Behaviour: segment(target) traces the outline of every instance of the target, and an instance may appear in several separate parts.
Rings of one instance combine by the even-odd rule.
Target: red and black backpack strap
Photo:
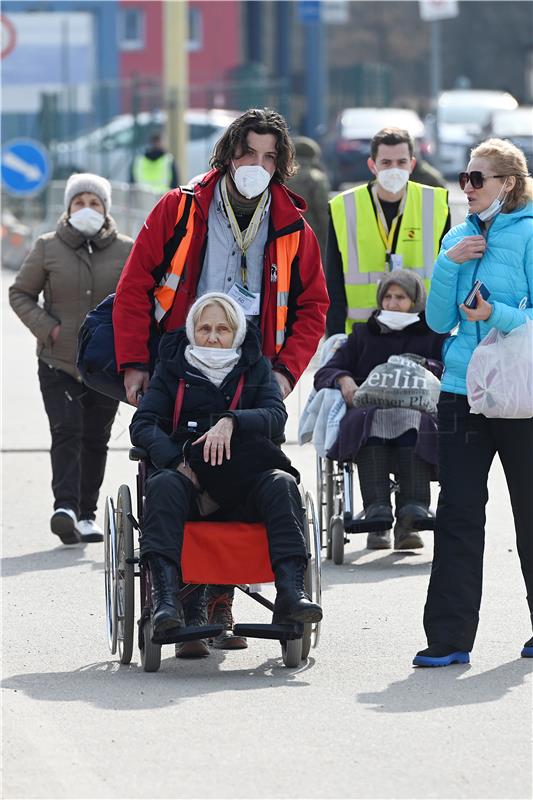
[[[178,387],[175,402],[173,416],[173,430],[177,429],[183,404],[185,390],[186,386],[185,379],[181,378],[178,383]],[[244,387],[245,379],[244,374],[241,374],[234,396],[227,410],[234,411],[237,407]]]
[[[182,377],[181,379],[179,379],[173,414],[173,430],[176,430],[178,424],[182,409],[185,389],[185,381]]]
[[[241,374],[238,383],[234,396],[229,406],[228,410],[232,411],[236,409],[238,405],[243,389],[245,381],[244,374]]]

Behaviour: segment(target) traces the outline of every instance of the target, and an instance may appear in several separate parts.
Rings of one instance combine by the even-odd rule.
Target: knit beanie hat
[[[421,279],[414,270],[406,269],[397,269],[385,275],[378,285],[377,292],[377,305],[381,310],[383,298],[387,290],[391,285],[395,284],[401,287],[411,299],[413,303],[412,312],[422,312],[425,308],[427,296],[425,287]]]
[[[235,349],[240,347],[244,340],[246,333],[246,318],[240,305],[231,297],[227,294],[219,292],[209,292],[200,296],[191,307],[186,318],[186,332],[188,341],[194,346],[195,341],[193,320],[200,305],[209,305],[208,300],[227,302],[233,308],[237,321],[237,329],[231,346]]]
[[[111,186],[109,181],[105,178],[95,174],[87,173],[72,174],[68,179],[65,188],[64,200],[65,210],[68,214],[72,199],[79,194],[86,192],[90,192],[96,195],[101,201],[104,207],[106,216],[108,215],[111,207]]]

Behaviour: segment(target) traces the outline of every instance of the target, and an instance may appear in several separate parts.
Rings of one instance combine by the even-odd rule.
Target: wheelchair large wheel
[[[321,531],[324,531],[326,522],[325,499],[325,473],[324,475],[325,460],[316,453],[316,489],[317,507]]]
[[[146,619],[143,623],[139,642],[141,657],[141,663],[144,672],[158,672],[161,661],[161,645],[155,644],[151,639],[151,624],[150,619]]]
[[[302,637],[297,639],[287,640],[281,642],[282,653],[282,657],[284,665],[289,668],[294,668],[299,666],[303,656],[302,654],[303,650],[303,641]]]
[[[334,516],[331,520],[330,526],[331,530],[330,531],[332,546],[332,554],[333,560],[336,565],[341,565],[344,561],[344,557],[345,535],[343,519],[339,516]]]
[[[331,557],[331,541],[329,535],[329,523],[334,511],[334,504],[333,463],[330,459],[321,457],[317,455],[317,488],[316,493],[318,509],[318,519],[321,531],[321,544],[326,546],[326,555],[329,560]]]
[[[316,603],[321,604],[321,530],[313,499],[309,492],[304,492],[303,499],[305,508],[304,523],[304,531],[307,549],[311,556],[308,563],[304,579],[305,589],[311,600]],[[304,623],[301,658],[306,660],[312,646],[317,647],[320,636],[320,622],[315,623]]]
[[[133,526],[128,516],[132,511],[130,491],[128,485],[121,485],[118,492],[116,513],[117,517],[117,549],[116,564],[117,588],[116,592],[117,606],[117,638],[120,663],[129,664],[132,659],[134,635],[134,566],[133,562],[134,552],[134,539]]]
[[[104,536],[105,584],[106,622],[106,627],[108,643],[111,654],[116,654],[118,625],[117,614],[117,589],[116,574],[117,570],[116,559],[116,544],[117,540],[115,510],[112,498],[107,496],[105,507]]]
[[[327,559],[332,559],[332,542],[330,534],[330,525],[331,519],[334,514],[334,490],[333,461],[330,459],[325,459],[324,477],[325,483],[325,527],[326,549],[326,555]]]

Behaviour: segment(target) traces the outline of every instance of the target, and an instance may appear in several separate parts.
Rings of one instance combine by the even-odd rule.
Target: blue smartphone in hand
[[[490,293],[486,286],[481,281],[477,280],[468,294],[464,301],[464,305],[468,308],[473,309],[477,307],[477,294],[479,291],[484,300],[486,300],[490,297]]]

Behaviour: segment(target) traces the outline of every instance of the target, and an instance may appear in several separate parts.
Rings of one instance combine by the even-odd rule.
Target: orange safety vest
[[[172,307],[183,271],[193,232],[194,226],[195,205],[192,201],[193,195],[191,191],[183,191],[178,205],[175,226],[182,222],[185,214],[185,233],[178,245],[170,263],[170,267],[154,290],[155,310],[156,321],[160,323],[168,313]],[[275,350],[278,354],[283,345],[285,338],[288,310],[288,303],[292,263],[298,250],[300,239],[300,230],[274,240],[276,262],[271,266],[276,268],[277,276],[271,279],[277,281]]]
[[[288,303],[292,264],[298,250],[300,239],[300,232],[298,231],[279,238],[275,240],[277,271],[276,323],[275,350],[276,354],[279,353],[285,340],[286,327],[288,312]]]
[[[195,209],[192,191],[183,191],[178,206],[175,227],[179,224],[186,212],[187,216],[184,220],[185,226],[185,232],[171,260],[169,268],[154,291],[155,309],[156,322],[160,323],[172,307],[183,271],[193,232]]]

